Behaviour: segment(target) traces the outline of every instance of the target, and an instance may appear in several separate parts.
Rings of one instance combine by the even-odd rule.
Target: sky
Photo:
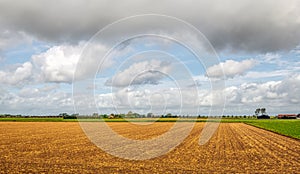
[[[100,113],[126,113],[130,111],[142,114],[153,113],[159,115],[169,113],[181,115],[211,115],[215,114],[234,115],[253,115],[256,108],[266,108],[268,114],[275,115],[282,113],[300,113],[300,0],[263,0],[259,1],[243,0],[202,0],[170,1],[130,0],[126,1],[110,0],[47,1],[43,0],[6,1],[0,0],[0,114],[45,115],[57,115],[64,112],[85,114]]]

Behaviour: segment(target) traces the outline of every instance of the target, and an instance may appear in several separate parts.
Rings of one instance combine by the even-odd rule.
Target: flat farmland
[[[221,123],[218,129],[208,143],[199,147],[198,143],[199,137],[205,123],[196,123],[189,136],[177,148],[162,156],[153,159],[140,161],[121,159],[108,154],[97,147],[85,136],[78,122],[0,122],[0,173],[111,173],[210,173],[214,172],[221,173],[243,173],[247,172],[256,173],[266,172],[267,173],[300,173],[300,141],[241,123]],[[112,129],[125,137],[133,139],[146,139],[153,138],[169,130],[174,123],[157,123],[145,126],[136,125],[124,122],[118,123],[108,123]]]

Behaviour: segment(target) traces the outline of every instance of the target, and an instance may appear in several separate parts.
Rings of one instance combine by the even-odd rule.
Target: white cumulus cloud
[[[21,84],[23,82],[27,80],[32,76],[32,72],[33,66],[30,62],[26,62],[16,68],[14,71],[0,71],[0,82],[4,84],[8,84],[13,85]]]
[[[227,60],[224,62],[219,63],[221,64],[211,66],[207,69],[206,74],[208,77],[213,78],[222,79],[225,75],[225,78],[234,78],[235,76],[242,75],[248,70],[252,68],[255,64],[256,63],[254,59],[248,59],[240,62],[232,60]]]
[[[34,64],[40,69],[42,76],[43,80],[47,82],[71,82],[72,80],[76,65],[79,59],[79,58],[81,51],[81,45],[77,46],[63,45],[59,46],[55,46],[44,52],[38,55],[34,55],[32,58]]]

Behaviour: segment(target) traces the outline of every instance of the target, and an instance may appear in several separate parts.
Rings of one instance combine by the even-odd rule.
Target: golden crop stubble
[[[300,141],[276,134],[247,125],[239,123],[221,123],[218,129],[208,143],[202,146],[198,145],[199,137],[205,123],[196,123],[194,128],[189,136],[176,148],[165,155],[153,159],[141,161],[126,160],[115,157],[106,153],[92,144],[82,131],[78,123],[50,122],[45,123],[29,122],[0,122],[0,169],[1,173],[14,173],[18,172],[31,173],[41,172],[52,173],[108,173],[106,172],[149,173],[158,172],[162,173],[169,172],[182,173],[235,172],[257,172],[280,173],[284,172],[293,173],[297,173],[300,166],[299,162],[300,156]],[[130,123],[108,123],[115,131],[126,137],[134,139],[144,139],[153,138],[165,132],[172,127],[173,123],[161,123],[148,126],[133,125]]]

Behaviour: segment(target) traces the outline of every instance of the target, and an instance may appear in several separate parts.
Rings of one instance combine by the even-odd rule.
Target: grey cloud
[[[141,85],[145,84],[158,85],[160,80],[164,77],[164,75],[157,71],[149,70],[146,71],[139,74],[130,82],[129,80],[125,82],[121,82],[121,83],[116,80],[113,83],[113,79],[108,79],[105,83],[105,85],[110,86],[120,86],[137,85]]]
[[[0,26],[12,30],[20,30],[35,36],[40,39],[55,42],[71,42],[75,43],[81,40],[87,40],[96,32],[108,24],[113,22],[118,19],[138,14],[153,13],[169,15],[182,19],[196,26],[199,30],[203,32],[217,50],[221,50],[228,49],[232,51],[265,52],[292,49],[298,45],[300,40],[300,9],[300,1],[293,0],[289,1],[280,0],[274,1],[268,0],[256,1],[246,0],[242,1],[238,0],[223,1],[219,0],[209,1],[196,1],[192,0],[175,2],[170,0],[160,1],[141,0],[123,1],[118,1],[114,0],[110,1],[65,1],[57,3],[56,1],[38,1],[29,0],[20,2],[12,1],[0,1]],[[146,30],[150,26],[145,26]]]
[[[4,54],[3,54],[6,50],[14,47],[20,44],[31,44],[33,38],[28,35],[25,33],[21,31],[12,31],[4,29],[0,27],[0,61],[5,58],[1,58],[1,56],[4,57]]]
[[[161,61],[153,59],[154,60],[148,61],[138,62],[133,64],[129,67],[126,69],[115,74],[112,78],[108,79],[105,83],[105,85],[110,86],[120,87],[124,87],[132,85],[139,85],[148,84],[157,85],[164,77],[165,79],[165,74],[167,74],[171,72],[172,68],[171,62],[163,61]]]

